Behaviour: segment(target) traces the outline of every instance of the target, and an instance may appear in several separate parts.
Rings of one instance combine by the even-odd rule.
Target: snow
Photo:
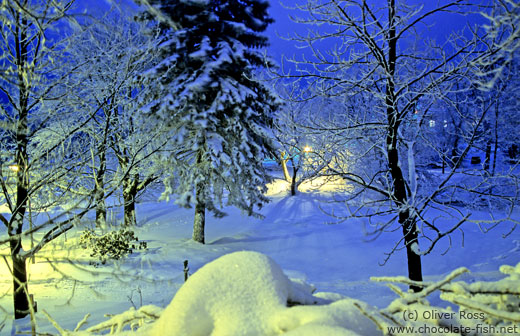
[[[201,268],[182,286],[156,323],[150,329],[148,336],[177,335],[211,335],[215,336],[226,335],[315,335],[319,332],[325,332],[329,335],[356,335],[349,326],[366,335],[380,335],[375,326],[353,305],[354,299],[344,299],[329,305],[287,307],[287,301],[311,304],[325,301],[302,291],[301,284],[293,285],[281,269],[271,258],[257,252],[247,251],[240,251],[223,256]]]
[[[306,180],[299,185],[298,188],[299,191],[305,193],[312,193],[314,192],[324,194],[330,194],[336,192],[340,192],[345,190],[345,185],[344,180],[339,177],[327,177],[319,176],[314,178]],[[285,195],[290,189],[290,182],[283,180],[276,180],[275,182],[267,185],[268,189],[266,194],[269,196],[276,196]]]
[[[268,323],[270,316],[284,307],[289,294],[289,281],[278,266],[269,258],[254,252],[236,252],[220,258],[204,266],[190,278],[180,289],[152,330],[151,335],[164,335],[168,333],[176,335],[182,335],[267,334],[275,332]]]
[[[193,52],[188,56],[194,59],[198,59],[203,60],[210,53],[212,49],[211,47],[209,38],[205,36],[201,41],[199,50]]]
[[[415,242],[411,244],[411,250],[418,255],[421,255],[421,252],[419,246],[416,242]]]
[[[135,305],[136,311],[149,305],[166,307],[170,301],[175,302],[181,293],[197,291],[196,286],[203,293],[212,293],[214,298],[205,303],[200,297],[191,301],[185,295],[181,310],[205,306],[210,317],[220,313],[215,302],[232,302],[241,308],[250,303],[248,311],[260,309],[263,316],[271,316],[271,321],[247,321],[249,328],[278,328],[290,335],[356,335],[373,335],[365,330],[373,324],[365,324],[353,304],[360,301],[366,302],[366,309],[383,308],[397,297],[385,286],[369,281],[370,276],[387,276],[406,275],[406,251],[400,250],[382,267],[385,255],[401,237],[400,232],[389,232],[374,241],[368,241],[364,234],[364,221],[353,219],[337,224],[324,211],[340,215],[346,211],[344,203],[330,203],[334,198],[331,191],[340,190],[341,182],[312,181],[295,196],[288,196],[288,182],[278,179],[268,185],[267,195],[272,201],[262,209],[263,219],[247,217],[235,208],[226,208],[227,217],[218,219],[207,216],[206,246],[191,241],[193,209],[184,209],[171,202],[148,201],[137,205],[138,226],[135,230],[139,239],[148,243],[147,251],[137,251],[119,262],[96,267],[88,264],[93,259],[77,245],[81,229],[68,233],[43,249],[33,262],[28,263],[30,278],[29,288],[38,303],[37,323],[39,332],[56,334],[56,330],[41,312],[44,308],[54,320],[65,329],[73,330],[86,313],[92,313],[82,331],[108,319],[102,315],[126,312]],[[519,261],[519,235],[514,233],[507,238],[501,237],[510,227],[498,227],[484,235],[476,224],[468,223],[464,228],[464,240],[459,232],[453,233],[451,242],[445,239],[434,251],[423,258],[424,280],[436,281],[457,267],[466,266],[472,273],[460,276],[462,280],[473,283],[501,279],[505,276],[497,271],[500,265],[516,265]],[[6,265],[2,262],[0,269],[0,301],[0,321],[7,317],[6,325],[0,334],[12,330],[10,316],[12,312],[11,281]],[[284,298],[308,299],[313,287],[317,289],[314,297],[335,302],[327,304],[285,307]],[[234,252],[247,255],[248,263],[257,267],[222,270],[230,261],[217,259],[224,255],[235,257]],[[254,289],[262,291],[262,300],[268,303],[265,309],[259,304],[260,296],[251,296],[251,302],[238,301],[238,293]],[[187,258],[192,275],[183,289],[183,262]],[[226,323],[237,323],[244,317],[231,315]],[[122,214],[112,214],[107,217],[118,220]],[[243,280],[227,282],[241,276],[249,277]],[[9,254],[7,249],[2,249],[1,255]],[[511,268],[504,267],[505,272],[512,273]],[[209,286],[204,278],[213,279]],[[218,270],[217,274],[210,275],[212,269]],[[446,255],[442,255],[451,244],[451,248]],[[27,236],[26,247],[31,244]],[[258,271],[262,277],[253,276]]]

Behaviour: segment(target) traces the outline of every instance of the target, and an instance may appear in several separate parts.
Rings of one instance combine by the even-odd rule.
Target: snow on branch
[[[51,323],[58,331],[62,336],[83,335],[88,335],[108,331],[110,335],[122,332],[125,326],[129,326],[133,330],[158,319],[161,314],[163,309],[153,305],[146,305],[138,309],[132,308],[120,314],[114,315],[107,315],[110,319],[88,328],[81,332],[80,329],[87,321],[91,314],[87,314],[77,325],[76,328],[72,331],[64,329],[43,309],[43,313]]]
[[[400,296],[377,314],[370,316],[366,314],[384,333],[388,333],[388,321],[381,319],[381,315],[398,326],[415,326],[422,325],[444,330],[459,331],[471,331],[472,335],[488,334],[489,330],[494,334],[501,334],[520,329],[520,263],[515,266],[501,266],[500,271],[507,276],[501,280],[489,282],[480,281],[469,283],[462,281],[453,282],[454,279],[469,271],[465,268],[456,269],[439,282],[420,282],[412,281],[405,277],[372,277],[371,281],[382,282],[387,282],[389,287]],[[454,311],[450,308],[431,306],[426,297],[438,291],[441,299],[458,306],[458,311]],[[422,291],[415,293],[405,293],[393,283],[423,287]]]
[[[475,63],[478,69],[477,74],[479,77],[478,84],[481,89],[490,90],[493,88],[505,69],[514,59],[518,57],[518,50],[520,50],[520,2],[517,0],[506,0],[502,1],[494,1],[492,13],[480,13],[484,18],[488,20],[488,24],[484,26],[486,33],[486,45],[487,49],[482,56],[477,59]]]

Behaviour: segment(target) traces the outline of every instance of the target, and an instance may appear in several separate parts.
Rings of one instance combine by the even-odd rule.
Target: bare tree
[[[104,53],[84,54],[82,59],[75,57],[83,45],[78,45],[78,41],[86,36],[81,24],[89,23],[91,16],[82,16],[80,21],[73,8],[73,1],[5,1],[0,4],[0,19],[2,38],[0,62],[0,133],[1,139],[0,202],[7,205],[8,212],[0,215],[0,220],[7,228],[0,238],[0,245],[9,244],[11,261],[8,265],[13,277],[14,318],[21,318],[35,311],[29,294],[26,261],[37,254],[44,246],[74,227],[85,214],[96,206],[95,194],[85,191],[84,172],[96,172],[90,164],[91,158],[106,155],[115,140],[121,147],[126,139],[129,147],[128,162],[123,171],[116,172],[119,180],[103,188],[104,198],[114,193],[126,177],[154,152],[150,148],[154,132],[137,144],[138,135],[129,136],[130,129],[122,127],[135,108],[142,83],[133,82],[136,73],[131,71],[138,60],[151,60],[143,48],[139,53],[126,44],[137,36],[116,38],[123,27],[109,27],[105,25],[101,29],[112,34],[114,46],[104,44]],[[102,145],[91,146],[89,131],[102,124]],[[104,87],[99,81],[89,86],[88,70],[92,78],[105,77]],[[111,61],[121,67],[106,67]],[[95,30],[90,26],[87,33],[95,35]],[[111,118],[104,118],[107,112],[111,113]],[[122,108],[127,112],[122,117]],[[101,64],[106,65],[103,73]],[[38,232],[38,238],[32,236]]]
[[[157,179],[159,170],[155,169],[152,160],[160,148],[166,144],[168,137],[163,128],[151,125],[136,111],[147,102],[146,98],[155,87],[154,83],[139,75],[147,68],[154,65],[154,50],[156,46],[152,31],[148,30],[142,23],[137,23],[116,8],[111,9],[100,18],[95,18],[91,24],[85,26],[75,37],[73,42],[75,47],[71,52],[74,64],[88,64],[78,76],[78,81],[82,83],[78,96],[82,97],[87,110],[96,111],[91,121],[83,131],[90,142],[90,163],[85,175],[89,191],[95,195],[96,209],[96,225],[104,228],[106,221],[106,198],[110,190],[122,186],[121,192],[123,200],[125,226],[132,226],[136,223],[135,207],[136,195]]]
[[[479,90],[479,95],[484,96],[495,102],[485,122],[485,127],[482,141],[485,154],[484,169],[494,175],[497,168],[497,158],[500,153],[499,150],[508,157],[510,163],[516,163],[520,153],[518,144],[519,140],[516,130],[518,127],[518,122],[516,116],[519,105],[519,93],[520,82],[518,78],[520,58],[517,57],[506,64],[496,64],[492,67],[496,69],[500,68],[501,77],[497,78],[493,78],[488,75],[488,80],[493,81],[494,85],[483,90]],[[479,86],[478,81],[484,79],[480,76],[476,81]]]
[[[333,101],[323,99],[306,102],[289,102],[277,112],[274,121],[274,136],[279,147],[279,155],[278,159],[283,169],[284,177],[290,184],[291,195],[295,196],[299,187],[303,182],[326,176],[326,167],[333,164],[332,160],[338,156],[333,154],[342,150],[343,139],[340,134],[336,134],[332,131],[324,132],[320,129],[315,129],[309,116],[313,114],[330,115],[333,108]],[[290,163],[291,172],[289,172],[288,163]]]
[[[396,220],[401,228],[403,236],[388,255],[401,248],[403,242],[407,253],[409,278],[416,281],[422,281],[421,256],[429,253],[440,239],[458,230],[463,223],[472,220],[472,213],[455,207],[457,200],[477,199],[489,205],[499,203],[511,210],[516,203],[515,178],[512,174],[493,179],[474,169],[463,169],[463,163],[470,150],[476,146],[486,118],[494,102],[484,99],[471,103],[474,109],[466,109],[459,115],[462,131],[448,173],[432,175],[426,168],[433,154],[445,161],[450,156],[439,145],[435,139],[447,118],[437,122],[435,112],[453,104],[460,111],[465,99],[456,104],[448,94],[457,92],[468,98],[474,61],[478,56],[482,31],[475,27],[468,27],[461,34],[448,36],[441,44],[420,34],[427,34],[426,26],[437,16],[448,14],[461,17],[481,10],[474,1],[458,0],[420,6],[409,5],[404,1],[389,0],[380,4],[352,0],[340,1],[322,1],[308,0],[306,6],[296,7],[305,13],[295,21],[313,26],[320,25],[320,30],[310,30],[307,36],[296,35],[291,39],[312,50],[312,56],[302,60],[292,59],[298,71],[292,75],[284,74],[283,78],[293,78],[306,88],[295,100],[307,100],[318,96],[333,97],[348,104],[335,120],[323,120],[319,129],[342,130],[347,138],[352,140],[350,164],[329,168],[330,173],[339,175],[356,187],[347,200],[351,215],[374,219],[388,214],[386,222],[378,222],[372,233],[376,236],[391,229]],[[499,190],[489,187],[498,183],[504,187]],[[494,224],[509,219],[506,213],[506,218],[493,220]],[[419,249],[419,240],[426,246]],[[323,46],[332,46],[328,50],[324,51]]]
[[[70,47],[67,35],[54,33],[58,27],[65,28],[73,21],[70,12],[74,1],[54,1],[50,2],[30,1],[3,1],[0,5],[0,21],[2,38],[0,62],[0,90],[2,102],[0,113],[2,142],[0,146],[2,156],[1,179],[1,201],[7,205],[9,213],[0,217],[7,230],[6,235],[0,239],[1,244],[9,244],[13,285],[14,312],[15,318],[21,318],[33,311],[27,284],[26,260],[36,254],[45,245],[71,228],[75,220],[83,215],[89,207],[88,198],[82,205],[83,209],[74,213],[62,213],[34,226],[31,220],[33,215],[51,208],[64,201],[67,189],[55,190],[50,185],[75,171],[81,163],[77,159],[81,152],[70,139],[87,123],[91,116],[77,113],[65,100],[65,92],[76,89],[69,79],[70,73],[64,73],[61,68],[66,62],[66,54]],[[54,132],[47,132],[49,124],[63,119],[74,120],[72,127]],[[37,231],[45,232],[39,241],[31,241],[31,246],[22,248],[23,240]]]
[[[518,139],[513,135],[517,133],[511,129],[517,118],[511,118],[509,111],[515,110],[518,104],[517,100],[518,82],[516,78],[519,70],[520,48],[520,3],[516,0],[500,0],[491,2],[491,11],[480,13],[487,21],[484,27],[486,33],[481,39],[482,50],[479,56],[471,63],[476,70],[473,80],[474,85],[489,95],[496,97],[493,116],[487,121],[488,130],[486,148],[486,157],[485,162],[487,170],[491,167],[490,171],[494,175],[499,146],[506,152],[512,162],[516,161],[519,152]],[[494,149],[491,154],[492,144]]]

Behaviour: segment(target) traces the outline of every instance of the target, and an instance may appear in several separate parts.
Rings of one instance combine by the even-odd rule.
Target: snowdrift
[[[326,294],[315,296],[311,295],[312,287],[291,282],[276,263],[268,257],[257,252],[241,251],[223,256],[207,264],[190,277],[177,293],[158,321],[146,330],[142,331],[143,335],[155,336],[174,335],[211,335],[215,336],[232,335],[339,335],[377,335],[381,334],[372,322],[355,307],[354,303],[370,308],[358,301],[350,299],[344,299],[331,303]],[[288,304],[306,304],[288,307]]]

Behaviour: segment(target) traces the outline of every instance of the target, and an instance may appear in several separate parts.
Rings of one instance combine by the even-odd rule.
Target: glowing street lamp
[[[17,172],[20,171],[20,167],[18,165],[14,164],[15,165],[9,165],[9,169],[13,171],[13,172]]]
[[[312,148],[310,146],[306,146],[303,148],[303,152],[308,153],[312,151]]]

